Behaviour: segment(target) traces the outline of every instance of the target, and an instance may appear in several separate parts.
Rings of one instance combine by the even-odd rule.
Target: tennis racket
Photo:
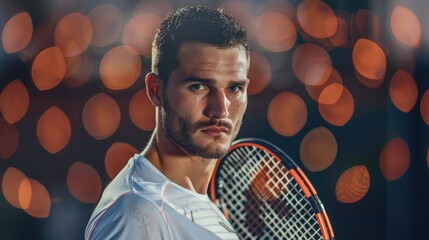
[[[313,186],[303,172],[292,159],[279,148],[264,140],[253,138],[248,138],[235,141],[226,156],[219,160],[210,183],[209,193],[213,201],[218,205],[232,225],[240,238],[244,240],[251,239],[276,239],[305,240],[313,239],[330,240],[334,239],[334,233],[325,210]]]

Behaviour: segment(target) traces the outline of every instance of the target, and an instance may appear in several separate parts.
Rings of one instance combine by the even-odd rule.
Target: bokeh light
[[[355,107],[354,103],[354,99],[351,93],[347,88],[343,87],[341,97],[333,104],[325,104],[319,103],[318,108],[321,115],[325,121],[335,126],[343,126],[350,120],[353,115]]]
[[[64,82],[68,87],[75,88],[79,87],[87,83],[90,79],[94,71],[94,64],[91,58],[85,55],[79,55],[79,63],[80,61],[79,67],[75,72],[63,80]]]
[[[380,154],[379,164],[381,172],[385,178],[389,181],[393,181],[403,176],[407,171],[410,165],[410,151],[408,145],[401,137],[397,137],[392,139],[386,144],[384,146]]]
[[[22,12],[15,15],[11,18],[8,21],[5,25],[2,32],[2,43],[5,53],[15,53],[20,51],[28,45],[31,40],[33,33],[33,23],[30,14],[27,12]]]
[[[53,154],[54,154],[62,150],[68,143],[70,139],[71,135],[71,124],[69,119],[65,113],[61,109],[56,106],[53,106],[46,110],[41,116],[38,121],[37,126],[37,136],[40,143],[44,149]]]
[[[339,100],[342,95],[344,87],[342,84],[336,82],[328,85],[324,88],[323,89],[320,93],[318,101],[321,104],[328,105],[335,104]]]
[[[313,129],[305,135],[301,142],[299,151],[301,160],[304,165],[309,171],[314,172],[318,172],[323,170],[329,167],[334,161],[336,157],[338,148],[336,139],[334,135],[325,127],[321,126]]]
[[[123,25],[123,17],[122,13],[115,5],[109,4],[103,4],[96,7],[89,12],[88,16],[92,24],[93,28],[93,35],[91,45],[97,47],[105,47],[110,45],[117,41],[121,34]]]
[[[38,218],[46,218],[49,216],[51,208],[51,199],[48,191],[45,186],[38,181],[33,179],[28,179],[28,181],[22,181],[19,187],[18,194],[18,198],[22,208],[28,214],[33,217]]]
[[[273,52],[283,52],[288,50],[292,48],[295,44],[297,37],[297,31],[295,26],[291,19],[284,15],[279,13],[273,12],[269,12],[271,13],[266,13],[258,17],[255,24],[256,28],[256,36],[260,44],[266,49]]]
[[[416,83],[413,77],[404,70],[398,69],[392,77],[389,86],[389,92],[390,98],[396,108],[397,108],[403,112],[407,113],[413,108],[417,101],[418,95],[418,88]]]
[[[55,87],[62,81],[65,76],[66,72],[66,62],[63,54],[61,50],[57,47],[49,47],[38,54],[34,60],[32,67],[32,78],[35,85],[39,90],[47,90],[51,89]]]
[[[161,22],[161,19],[158,15],[150,13],[141,13],[131,18],[126,24],[123,31],[123,44],[134,47],[140,55],[147,57],[151,57],[151,52],[152,40],[156,30],[159,26]]]
[[[86,16],[78,12],[74,12],[67,15],[60,20],[55,29],[54,36],[54,41],[56,46],[60,48],[65,57],[69,57],[78,55],[84,52],[88,47],[92,41],[93,29],[90,19]]]
[[[357,72],[366,78],[371,80],[380,81],[384,79],[387,65],[386,61],[386,57],[382,49],[374,42],[370,40],[366,39],[359,39],[355,44],[353,49],[352,58],[354,66]]]
[[[231,1],[227,1],[223,3],[219,6],[219,9],[223,9],[223,12],[232,16],[236,19],[239,24],[245,28],[248,34],[249,38],[252,38],[254,34],[255,30],[255,18],[253,14],[252,15],[253,7],[251,4],[241,1],[237,1],[233,0]]]
[[[122,90],[127,88],[134,84],[140,75],[142,67],[142,63],[140,58],[137,52],[133,47],[127,46],[118,46],[108,51],[103,57],[101,61],[99,70],[101,79],[103,83],[108,89],[117,90]]]
[[[278,198],[283,193],[287,190],[286,186],[281,182],[276,183],[271,179],[282,179],[286,177],[286,175],[290,174],[287,169],[281,166],[282,162],[261,162],[260,166],[257,167],[258,171],[250,183],[250,191],[256,196],[260,199],[264,199],[266,201],[272,201]],[[291,176],[288,177],[291,178]]]
[[[268,61],[264,56],[260,54],[255,52],[251,52],[250,57],[251,58],[249,70],[248,72],[249,84],[247,91],[248,95],[254,95],[259,93],[263,91],[267,86],[270,83],[272,75],[270,63]]]
[[[337,70],[333,68],[331,68],[329,77],[327,79],[322,85],[315,85],[317,86],[307,85],[305,86],[306,90],[309,95],[314,101],[319,102],[319,101],[323,104],[332,104],[337,102],[342,95],[343,87],[343,82],[341,77]]]
[[[72,164],[67,173],[67,186],[71,194],[78,200],[85,203],[96,203],[101,195],[102,185],[101,178],[97,171],[91,166],[86,163],[77,161]]]
[[[5,119],[0,117],[0,157],[6,159],[7,159],[13,155],[17,149],[19,140],[18,130],[16,126],[8,123]]]
[[[370,176],[368,171],[366,167],[362,165],[357,165],[359,166],[354,166],[349,168],[342,173],[338,179],[336,184],[335,191],[336,197],[339,202],[346,203],[353,203],[358,201],[362,199],[367,193],[369,189],[370,185]]]
[[[129,113],[132,123],[142,130],[147,131],[152,131],[155,127],[155,107],[150,101],[146,93],[146,89],[142,89],[135,93],[131,99],[129,105]]]
[[[269,123],[273,130],[277,133],[281,135],[289,137],[293,136],[299,132],[304,126],[307,120],[307,108],[304,102],[301,97],[293,93],[289,92],[282,92],[274,97],[269,103],[267,115]]]
[[[297,19],[300,26],[305,33],[315,38],[327,38],[332,36],[336,33],[337,29],[337,20],[336,16],[334,12],[330,6],[324,2],[319,0],[307,0],[302,2],[298,5],[297,12]]]
[[[315,86],[319,86],[326,82],[330,76],[332,71],[332,64],[331,59],[328,53],[321,47],[315,44],[310,43],[306,43],[298,46],[295,50],[293,54],[292,61],[292,67],[294,72],[299,80],[306,85]]]
[[[104,139],[112,135],[116,131],[119,126],[121,119],[121,114],[120,109],[118,105],[114,99],[108,95],[104,93],[99,93],[89,99],[85,104],[82,113],[82,118],[83,124],[87,132],[93,137],[98,140]]]
[[[400,5],[398,5],[393,8],[390,19],[390,24],[393,34],[396,38],[400,42],[407,46],[415,47],[420,44],[421,36],[421,26],[419,21],[415,14],[409,9]]]
[[[110,146],[105,155],[104,161],[104,165],[107,173],[111,180],[112,179],[120,172],[120,171],[126,164],[131,157],[139,151],[133,146],[127,143],[123,142],[115,142]]]
[[[4,174],[2,178],[2,191],[5,198],[11,205],[17,208],[21,208],[21,206],[19,202],[18,194],[20,186],[23,181],[28,181],[28,180],[25,174],[21,171],[16,168],[12,167],[8,167]]]
[[[8,123],[13,124],[17,122],[23,118],[27,112],[30,102],[28,90],[20,80],[16,79],[11,82],[7,85],[6,85],[1,93],[0,98],[0,110],[4,118]]]
[[[337,30],[333,36],[329,37],[329,42],[335,47],[344,47],[342,48],[350,47],[351,43],[350,38],[350,14],[343,11],[341,11],[336,13],[337,17]]]
[[[429,89],[427,90],[426,90],[421,99],[420,106],[420,113],[422,117],[422,118],[427,125],[429,125]]]
[[[380,17],[373,11],[369,9],[360,9],[354,13],[352,17],[351,24],[352,29],[351,30],[353,41],[355,41],[361,38],[367,39],[371,39],[377,43],[381,44],[380,40],[381,36],[380,29],[381,31],[381,24]]]

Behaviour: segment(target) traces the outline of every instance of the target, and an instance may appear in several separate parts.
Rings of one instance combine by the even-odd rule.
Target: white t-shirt
[[[89,240],[104,239],[124,239],[131,240],[135,239],[144,240],[148,239],[159,240],[200,240],[239,239],[230,224],[215,204],[211,202],[208,196],[190,191],[172,182],[167,178],[144,157],[136,154],[116,177],[107,187],[91,217],[85,231],[85,239]]]

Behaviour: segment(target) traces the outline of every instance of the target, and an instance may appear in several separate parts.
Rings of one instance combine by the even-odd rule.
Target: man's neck
[[[163,134],[155,131],[146,149],[144,150],[143,155],[158,169],[168,178],[173,182],[189,190],[202,194],[206,194],[209,182],[216,164],[216,160],[212,159],[206,159],[196,155],[192,155]]]

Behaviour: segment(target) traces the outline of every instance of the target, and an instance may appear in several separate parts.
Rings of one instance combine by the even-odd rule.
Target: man
[[[239,239],[230,224],[215,205],[210,200],[206,192],[217,159],[226,154],[233,140],[237,136],[247,104],[247,74],[249,66],[249,53],[245,31],[230,17],[221,12],[201,7],[187,7],[178,10],[163,21],[154,38],[152,50],[152,72],[146,75],[146,89],[150,100],[156,107],[157,124],[150,141],[142,153],[134,156],[106,189],[88,224],[85,235],[85,239],[181,239],[186,240],[199,239]]]

